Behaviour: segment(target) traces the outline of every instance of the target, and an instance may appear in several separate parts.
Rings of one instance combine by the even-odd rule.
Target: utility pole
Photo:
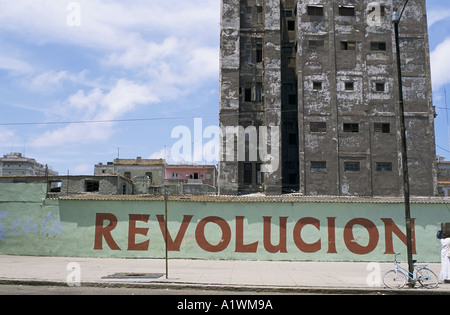
[[[401,57],[400,51],[399,32],[399,23],[407,4],[408,4],[409,0],[406,1],[400,14],[396,11],[393,12],[393,22],[394,26],[397,61],[398,85],[399,100],[400,116],[401,138],[402,145],[401,146],[403,176],[403,180],[405,211],[406,233],[408,268],[411,275],[414,271],[414,266],[412,250],[412,232],[411,225],[410,202],[410,193],[407,152],[407,147],[406,128],[404,110],[404,104],[402,80]],[[413,287],[414,283],[410,280],[409,281],[408,286]]]
[[[166,275],[166,279],[168,279],[168,212],[167,208],[168,198],[168,186],[164,186],[164,191],[165,211],[165,259]]]

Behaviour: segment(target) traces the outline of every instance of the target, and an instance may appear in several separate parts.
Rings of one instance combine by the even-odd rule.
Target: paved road
[[[144,288],[126,288],[90,287],[45,286],[23,285],[0,285],[0,295],[159,295],[157,296],[166,295],[184,295],[182,296],[195,295],[255,295],[260,294],[253,291],[243,292],[216,290],[205,290],[193,289],[178,290],[166,289]],[[275,293],[279,295],[283,293]]]

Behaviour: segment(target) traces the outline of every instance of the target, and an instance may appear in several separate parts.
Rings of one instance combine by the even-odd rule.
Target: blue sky
[[[203,127],[218,124],[219,78],[219,42],[220,0],[188,0],[184,1],[166,0],[80,0],[76,1],[54,0],[0,0],[0,155],[11,151],[22,152],[42,163],[47,163],[62,174],[91,174],[95,163],[111,161],[120,154],[120,158],[157,158],[169,153],[172,146],[177,140],[170,137],[172,131],[178,124],[194,128],[194,117],[203,117]],[[450,161],[450,145],[444,94],[444,87],[448,84],[447,93],[450,101],[450,64],[447,60],[450,55],[450,2],[443,0],[428,0],[430,46],[433,76],[434,102],[437,107],[436,130],[437,153]],[[109,121],[88,124],[82,121]]]

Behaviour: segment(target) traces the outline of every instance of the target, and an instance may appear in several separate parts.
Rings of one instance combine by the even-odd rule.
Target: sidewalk
[[[204,289],[238,290],[249,289],[256,290],[268,293],[280,291],[294,293],[306,292],[317,293],[384,293],[388,294],[393,291],[384,288],[382,283],[378,286],[369,284],[377,280],[378,273],[382,275],[393,267],[392,263],[371,264],[363,262],[298,262],[240,261],[169,260],[169,278],[165,278],[165,259],[120,259],[86,258],[36,257],[12,256],[0,255],[0,283],[11,283],[61,285],[67,285],[67,279],[71,272],[75,273],[69,264],[75,262],[74,266],[79,266],[80,281],[82,286],[88,286],[167,287],[180,289],[187,287],[200,287]],[[450,284],[441,283],[437,289],[430,290],[422,289],[419,284],[413,289],[402,288],[400,293],[419,294],[450,294]],[[440,264],[430,264],[430,268],[439,276]]]

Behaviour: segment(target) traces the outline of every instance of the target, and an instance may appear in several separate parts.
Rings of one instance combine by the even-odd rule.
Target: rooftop
[[[246,203],[250,202],[255,203],[340,203],[362,203],[395,204],[400,204],[404,203],[404,197],[358,197],[350,196],[346,197],[340,196],[305,196],[293,194],[274,196],[267,196],[260,194],[251,194],[253,195],[235,196],[199,196],[189,195],[169,196],[169,201],[176,202],[192,202],[239,203]],[[82,195],[76,196],[61,197],[60,200],[79,200],[120,201],[164,201],[164,195]],[[450,204],[450,198],[438,197],[411,197],[411,204]]]

